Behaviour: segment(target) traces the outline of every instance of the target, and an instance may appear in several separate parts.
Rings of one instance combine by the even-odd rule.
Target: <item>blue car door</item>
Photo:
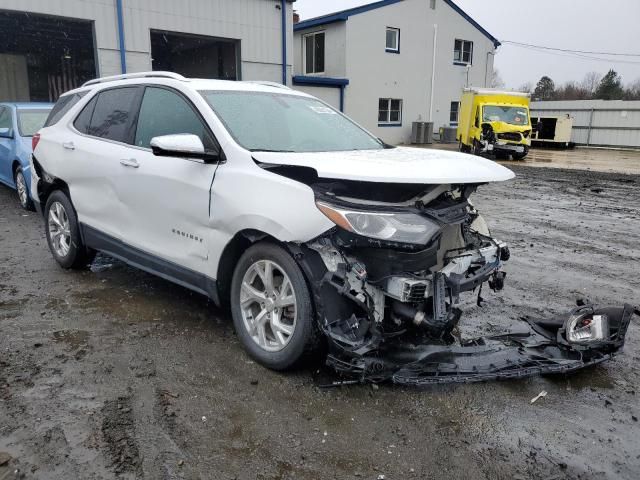
[[[11,172],[11,167],[12,157],[14,149],[13,144],[14,140],[10,136],[15,135],[12,116],[12,112],[10,108],[5,106],[0,106],[0,181],[8,184],[13,185],[13,180]]]

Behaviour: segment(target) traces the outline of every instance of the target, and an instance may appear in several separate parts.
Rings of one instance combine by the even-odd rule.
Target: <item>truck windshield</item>
[[[529,121],[527,109],[519,106],[494,106],[488,105],[483,107],[483,122],[495,122],[499,121],[514,125],[528,125]]]
[[[384,144],[337,111],[316,99],[288,94],[260,92],[228,91],[204,91],[200,92],[238,144],[250,151],[301,152],[316,152],[383,149]]]
[[[43,127],[51,109],[30,109],[28,110],[18,110],[18,126],[20,135],[24,137],[30,137]]]

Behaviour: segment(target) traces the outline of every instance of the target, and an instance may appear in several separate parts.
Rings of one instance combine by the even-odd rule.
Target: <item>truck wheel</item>
[[[83,269],[95,258],[95,252],[85,247],[82,241],[76,214],[70,200],[64,192],[57,190],[50,195],[46,203],[44,212],[46,236],[48,244],[54,258],[60,266],[66,269]]]
[[[529,148],[525,146],[524,149],[525,150],[521,153],[514,152],[512,155],[513,159],[516,160],[522,160],[528,155],[529,149]]]
[[[262,365],[275,370],[284,370],[294,367],[304,356],[313,351],[317,341],[317,328],[314,321],[314,313],[309,288],[301,270],[291,255],[278,245],[262,242],[249,248],[240,258],[234,272],[231,288],[231,306],[234,325],[238,337],[249,355]]]

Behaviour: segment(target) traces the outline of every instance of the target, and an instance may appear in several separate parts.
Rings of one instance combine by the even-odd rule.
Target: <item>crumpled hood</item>
[[[512,171],[490,160],[476,156],[455,152],[431,149],[400,147],[391,149],[336,152],[296,153],[252,152],[254,159],[261,163],[281,165],[307,167],[315,169],[320,178],[338,179],[385,183],[437,184],[454,184],[483,183],[509,180],[516,176]]]

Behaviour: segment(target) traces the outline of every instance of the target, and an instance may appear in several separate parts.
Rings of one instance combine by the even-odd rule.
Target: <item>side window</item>
[[[94,111],[97,100],[97,96],[95,96],[83,109],[74,122],[74,126],[80,133],[89,134],[89,130],[92,116]]]
[[[450,124],[453,126],[457,125],[459,120],[459,108],[460,104],[458,101],[454,101],[450,103]]]
[[[85,92],[81,92],[70,95],[61,96],[56,103],[50,113],[44,125],[46,127],[56,124],[60,119],[88,93],[86,90]]]
[[[456,39],[454,43],[454,64],[459,65],[471,65],[473,62],[473,42],[464,40]]]
[[[129,127],[136,108],[136,98],[139,91],[139,87],[124,87],[105,91],[98,94],[89,127],[87,133],[93,136],[125,143],[130,142],[129,133]]]
[[[11,130],[13,128],[12,121],[11,110],[8,108],[4,107],[0,107],[0,129],[7,129]]]
[[[480,126],[480,108],[479,106],[476,110],[475,119],[475,126],[479,128]]]
[[[400,29],[396,28],[388,27],[386,29],[386,52],[393,53],[400,53]]]
[[[135,139],[135,145],[140,147],[149,148],[151,139],[158,136],[177,134],[193,134],[198,136],[208,151],[217,150],[215,142],[204,122],[194,109],[186,100],[176,93],[166,89],[161,88],[147,87],[141,105]]]
[[[313,74],[324,73],[325,67],[325,32],[318,32],[303,36],[304,44],[304,54],[305,74]]]
[[[379,99],[379,109],[378,122],[379,126],[390,125],[397,126],[401,126],[402,122],[402,99]]]

